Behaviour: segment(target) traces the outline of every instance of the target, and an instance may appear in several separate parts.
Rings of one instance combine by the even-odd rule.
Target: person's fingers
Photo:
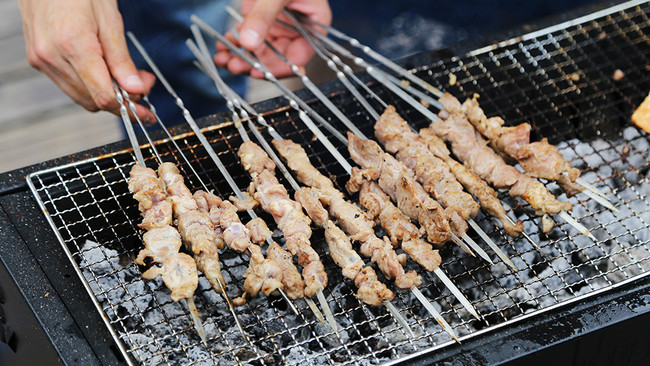
[[[225,67],[230,59],[231,59],[231,55],[230,52],[226,51],[221,51],[216,53],[214,57],[214,61],[217,65],[221,67]]]
[[[103,51],[103,55],[111,75],[115,78],[119,85],[123,87],[128,93],[141,94],[149,92],[141,78],[132,60],[127,47],[122,19],[116,4],[109,1],[99,1],[94,3],[93,7],[95,12],[98,25],[98,38]]]
[[[246,16],[240,28],[239,42],[241,46],[249,50],[255,50],[261,46],[275,20],[280,12],[288,2],[288,0],[260,0],[255,3],[250,11]]]
[[[256,52],[256,54],[263,62],[269,71],[277,77],[284,77],[292,74],[291,66],[288,64],[268,47],[262,47],[260,51]],[[280,52],[284,54],[284,51],[291,42],[291,40],[287,38],[281,38],[272,41],[272,45]]]
[[[332,14],[331,9],[327,0],[313,0],[305,1],[295,0],[288,3],[288,8],[302,13],[306,15],[310,18],[319,23],[326,25],[330,25],[332,20]]]
[[[237,74],[249,73],[251,71],[252,67],[246,62],[245,61],[238,57],[233,57],[228,61],[227,66],[228,70],[232,73]]]
[[[284,53],[288,60],[292,62],[293,64],[303,66],[307,64],[315,52],[310,43],[303,37],[294,39],[288,44]]]
[[[88,111],[95,112],[99,110],[90,97],[82,82],[78,77],[76,73],[72,73],[66,74],[62,73],[60,68],[56,68],[45,65],[41,65],[40,71],[46,75],[66,94],[76,103],[78,104]]]

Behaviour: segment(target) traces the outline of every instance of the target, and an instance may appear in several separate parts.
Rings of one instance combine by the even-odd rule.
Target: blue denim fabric
[[[221,32],[226,32],[228,16],[224,9],[231,1],[223,0],[119,0],[118,4],[124,20],[125,30],[133,32],[177,93],[183,100],[186,106],[195,119],[225,110],[225,103],[211,79],[193,65],[194,57],[185,44],[185,40],[192,37],[190,16],[195,13],[203,20]],[[161,83],[157,82],[149,96],[166,126],[185,122],[181,112]],[[220,70],[221,76],[234,90],[243,95],[246,89],[246,77],[239,75],[233,75],[224,70]],[[147,65],[128,39],[130,54],[138,68],[149,70]],[[213,40],[206,36],[207,46],[214,46]]]

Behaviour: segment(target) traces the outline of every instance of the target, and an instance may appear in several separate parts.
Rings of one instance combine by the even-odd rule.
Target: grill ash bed
[[[491,265],[448,244],[441,251],[444,271],[478,311],[480,319],[473,318],[432,273],[423,271],[411,263],[405,269],[416,269],[423,278],[422,293],[432,301],[463,343],[481,335],[498,337],[507,326],[531,323],[552,311],[595,297],[606,297],[620,287],[640,281],[650,273],[650,215],[648,175],[650,138],[628,121],[631,113],[650,90],[650,3],[628,2],[589,16],[454,57],[432,60],[429,55],[418,55],[407,60],[417,76],[461,99],[477,93],[487,116],[501,116],[509,126],[528,121],[533,126],[532,141],[547,137],[573,166],[583,170],[582,178],[602,190],[619,211],[614,213],[583,194],[571,198],[573,216],[595,236],[596,241],[561,222],[548,234],[541,233],[538,216],[503,192],[499,197],[511,215],[523,221],[526,232],[541,250],[525,238],[510,238],[482,212],[475,221],[513,262],[516,272],[500,260]],[[133,259],[142,247],[137,204],[127,189],[128,172],[136,159],[131,148],[30,174],[27,182],[122,353],[130,364],[240,364],[263,365],[288,364],[330,365],[339,364],[396,364],[460,347],[408,291],[396,290],[395,305],[415,334],[411,337],[384,308],[364,306],[354,297],[355,289],[327,255],[322,229],[314,229],[312,244],[323,260],[330,281],[324,293],[338,323],[338,333],[320,323],[303,300],[295,303],[300,315],[296,315],[282,298],[257,297],[235,310],[250,343],[242,337],[226,304],[202,276],[194,298],[208,338],[207,348],[196,334],[189,311],[179,303],[172,302],[161,280],[145,281]],[[224,199],[234,193],[194,133],[182,133],[173,137],[180,151],[166,138],[154,142],[161,159],[176,163],[192,191],[203,188],[202,182]],[[349,175],[303,123],[294,110],[277,101],[265,109],[264,119],[283,137],[302,145],[316,169],[332,178],[342,192]],[[235,125],[218,115],[202,119],[203,133],[240,189],[244,191],[251,180],[235,154],[243,140]],[[340,82],[326,85],[330,99],[366,136],[373,136],[373,119]],[[242,293],[247,258],[231,250],[220,254],[230,299]],[[424,116],[365,74],[359,74],[371,90],[396,108],[417,130],[429,125]],[[345,131],[327,107],[314,99],[307,104],[341,131]],[[158,166],[152,148],[143,146],[144,159],[151,166]],[[323,129],[341,155],[348,157],[347,147]],[[545,184],[558,197],[567,198],[554,182]],[[624,71],[624,79],[612,79],[616,69]],[[187,156],[200,181],[180,154]],[[280,181],[293,193],[286,179],[278,174]],[[272,217],[259,213],[272,228]],[[281,240],[277,229],[273,239]]]

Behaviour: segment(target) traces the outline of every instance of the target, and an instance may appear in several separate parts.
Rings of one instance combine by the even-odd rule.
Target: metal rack
[[[599,239],[595,242],[562,224],[547,235],[540,232],[537,219],[526,207],[504,194],[501,198],[514,215],[524,221],[526,231],[542,246],[542,254],[524,239],[511,239],[481,213],[476,222],[501,246],[519,269],[515,273],[501,263],[490,266],[449,245],[442,250],[443,268],[484,319],[475,321],[431,275],[421,271],[424,281],[421,291],[441,306],[441,312],[463,341],[482,333],[498,334],[499,328],[589,296],[594,296],[648,274],[650,267],[650,225],[648,136],[629,124],[629,116],[650,89],[649,3],[629,2],[597,14],[455,57],[421,65],[414,71],[425,80],[461,98],[477,93],[487,116],[501,115],[509,125],[529,121],[533,126],[533,139],[548,137],[575,167],[587,170],[582,177],[604,190],[620,212],[614,213],[579,195],[570,200],[574,205],[573,215]],[[398,363],[420,353],[453,346],[454,342],[407,293],[398,291],[395,304],[417,334],[410,339],[385,311],[361,305],[354,297],[354,285],[343,277],[330,259],[323,260],[332,285],[324,291],[342,331],[336,335],[313,318],[304,302],[297,304],[302,317],[295,316],[281,299],[256,298],[237,311],[252,344],[245,344],[225,306],[203,278],[197,292],[197,304],[209,338],[207,350],[195,334],[189,313],[179,304],[172,302],[161,282],[142,280],[133,259],[141,247],[138,231],[139,211],[127,188],[128,171],[135,160],[131,150],[126,150],[30,174],[28,184],[124,355],[133,364],[217,363],[226,364],[373,364]],[[315,167],[332,178],[343,189],[346,174],[290,108],[264,112],[266,120],[283,136],[303,145]],[[203,121],[215,124],[203,132],[242,190],[250,180],[234,154],[242,141],[234,126],[211,117]],[[193,133],[174,137],[201,177],[222,198],[233,194]],[[342,89],[330,94],[331,100],[365,133],[372,136],[372,122],[361,106]],[[229,293],[235,297],[242,290],[246,259],[227,251],[221,255]],[[163,160],[177,163],[192,190],[200,186],[172,144],[165,140],[155,142]],[[401,115],[418,128],[427,124],[419,113],[411,109],[379,85],[369,82],[369,87],[396,106]],[[315,230],[313,245],[321,255],[326,247],[321,231]],[[331,116],[323,104],[309,103],[320,115]],[[621,81],[611,79],[616,68],[626,73]],[[153,163],[151,150],[144,148],[146,160]],[[448,84],[450,72],[458,78],[454,86]],[[554,183],[547,184],[556,195],[562,193]],[[347,157],[346,147],[339,143],[336,148]]]

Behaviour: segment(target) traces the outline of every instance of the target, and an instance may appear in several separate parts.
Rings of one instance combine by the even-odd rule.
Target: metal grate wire
[[[449,245],[442,250],[444,271],[476,307],[483,319],[474,320],[432,275],[420,270],[425,282],[421,288],[463,340],[484,332],[498,332],[498,328],[647,275],[650,271],[650,225],[648,136],[629,124],[629,116],[650,89],[650,4],[637,1],[626,3],[597,14],[456,57],[434,61],[416,68],[417,75],[463,99],[477,93],[487,116],[500,115],[510,124],[531,122],[533,139],[548,137],[574,166],[584,170],[583,178],[603,190],[621,212],[614,213],[579,195],[570,200],[575,205],[571,214],[593,232],[595,242],[562,223],[547,235],[540,232],[538,218],[524,205],[502,193],[501,198],[511,214],[524,221],[525,230],[542,246],[543,255],[524,239],[512,239],[482,214],[476,220],[510,257],[519,270],[514,273],[499,261],[491,267]],[[398,363],[414,355],[455,344],[409,293],[397,291],[395,304],[417,334],[410,339],[383,308],[373,308],[359,303],[353,295],[355,288],[326,255],[322,230],[314,229],[313,244],[323,259],[331,285],[324,291],[342,331],[336,335],[316,321],[303,300],[296,303],[301,315],[295,316],[280,298],[257,297],[237,311],[252,344],[244,343],[223,300],[212,291],[206,280],[201,277],[196,301],[210,341],[207,350],[196,335],[187,309],[169,299],[169,293],[160,280],[145,281],[140,278],[141,270],[133,260],[142,246],[137,205],[127,190],[128,171],[135,162],[131,149],[31,174],[27,180],[53,229],[127,359],[132,364],[240,364],[263,365],[286,364],[332,365]],[[181,152],[165,139],[156,143],[163,160],[177,163],[191,190],[201,186],[179,154],[186,154],[200,178],[224,199],[233,193],[194,135],[176,136]],[[284,137],[293,140],[305,148],[313,164],[343,188],[346,178],[344,171],[291,110],[283,108],[265,113],[268,122]],[[234,154],[242,141],[232,123],[224,123],[205,129],[206,136],[242,190],[251,182]],[[234,297],[241,293],[247,258],[226,250],[221,255],[229,296]],[[354,99],[342,91],[331,94],[333,100],[367,136],[372,136],[372,121]],[[396,106],[403,117],[420,129],[428,122],[378,84],[368,83],[372,89]],[[311,103],[312,107],[335,124],[334,118],[321,104]],[[149,148],[143,150],[149,167],[157,166]],[[566,199],[555,183],[546,184],[554,193]],[[626,75],[618,82],[611,77],[617,68]],[[345,146],[331,139],[344,156],[348,156]],[[448,85],[450,72],[457,76],[457,84]],[[274,230],[270,216],[259,213]]]

